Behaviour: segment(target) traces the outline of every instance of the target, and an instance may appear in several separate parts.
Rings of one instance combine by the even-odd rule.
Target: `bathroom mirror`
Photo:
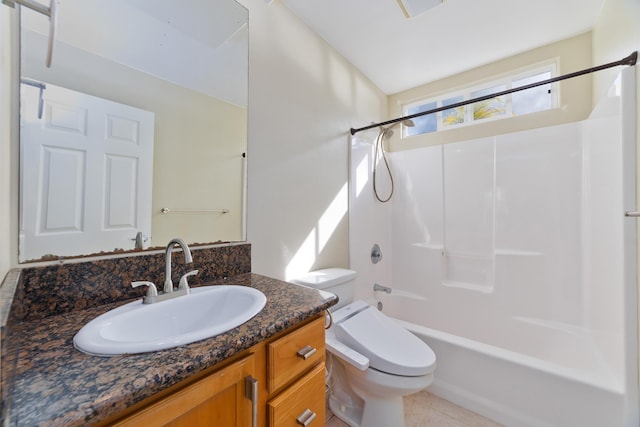
[[[44,66],[49,28],[46,17],[25,8],[21,9],[21,133],[19,262],[23,262],[134,250],[136,243],[145,247],[163,247],[172,237],[183,237],[190,245],[245,240],[248,56],[248,11],[234,0],[108,0],[59,0],[57,26],[51,68]]]

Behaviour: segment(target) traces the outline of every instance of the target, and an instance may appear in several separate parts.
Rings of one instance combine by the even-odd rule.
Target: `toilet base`
[[[403,397],[399,397],[382,399],[370,398],[365,401],[365,411],[364,409],[361,425],[363,427],[383,427],[394,426],[405,427]]]
[[[364,403],[365,407],[350,406],[340,402],[333,395],[329,400],[329,408],[334,415],[351,427],[387,427],[391,426],[398,427],[405,427],[403,401],[402,397],[379,399],[371,398]]]
[[[343,365],[331,354],[327,352],[327,362],[332,372],[329,389],[328,406],[332,413],[344,422],[351,427],[361,427],[361,423],[363,414],[364,402],[351,388],[347,380]]]
[[[329,408],[333,414],[349,426],[352,427],[360,427],[362,419],[363,412],[363,408],[361,407],[346,405],[333,396],[329,397]]]
[[[433,375],[399,378],[370,369],[363,371],[344,363],[335,357],[330,357],[333,368],[331,392],[329,399],[329,408],[332,413],[351,427],[405,427],[403,396],[417,392],[427,387],[433,381]]]

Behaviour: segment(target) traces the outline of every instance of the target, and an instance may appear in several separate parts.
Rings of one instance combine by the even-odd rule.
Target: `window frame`
[[[435,103],[438,108],[443,106],[443,102],[450,99],[462,97],[465,101],[479,96],[472,96],[473,93],[495,87],[501,86],[505,89],[491,91],[496,92],[512,89],[514,82],[530,78],[543,73],[549,73],[549,77],[542,79],[545,80],[556,77],[558,73],[558,60],[556,59],[536,64],[532,66],[505,74],[501,77],[476,82],[450,92],[444,92],[438,95],[416,100],[402,104],[403,117],[414,113],[408,113],[409,109],[428,104]],[[504,95],[505,99],[504,104],[505,110],[504,114],[477,119],[474,118],[474,102],[458,108],[464,108],[464,121],[460,123],[448,124],[443,123],[444,114],[449,110],[444,110],[436,113],[436,129],[432,131],[409,135],[407,126],[402,126],[401,138],[409,138],[468,126],[532,114],[537,112],[551,110],[559,107],[559,86],[557,82],[549,84],[550,96],[550,108],[514,115],[513,110],[512,93]]]

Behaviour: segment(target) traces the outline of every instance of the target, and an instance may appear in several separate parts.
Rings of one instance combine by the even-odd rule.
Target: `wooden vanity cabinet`
[[[249,396],[251,390],[258,390],[256,427],[325,427],[325,355],[324,316],[320,316],[292,330],[288,330],[245,351],[229,363],[223,363],[219,369],[212,367],[209,373],[185,385],[178,385],[163,394],[130,409],[135,412],[121,415],[119,420],[99,424],[121,427],[148,426],[192,427],[197,426],[235,427],[253,427],[253,403]]]
[[[297,427],[302,426],[325,427],[325,341],[324,318],[320,317],[292,332],[267,344],[267,368],[269,400],[267,404],[268,427]]]
[[[252,353],[243,358],[167,396],[112,425],[120,427],[159,426],[182,427],[209,426],[252,427],[252,401],[246,397],[247,378],[252,378],[255,373],[255,357]]]

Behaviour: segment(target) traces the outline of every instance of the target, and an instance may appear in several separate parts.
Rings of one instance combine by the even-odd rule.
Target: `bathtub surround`
[[[625,210],[635,210],[634,121],[635,68],[629,67],[586,121],[393,153],[389,157],[396,176],[396,196],[389,211],[371,205],[373,196],[356,171],[359,165],[370,162],[371,147],[355,137],[352,146],[352,248],[364,253],[373,235],[357,222],[376,211],[389,222],[376,222],[376,228],[391,233],[381,245],[386,252],[386,274],[375,282],[394,288],[392,294],[370,293],[371,282],[357,287],[357,295],[381,301],[386,314],[404,321],[403,325],[419,335],[433,348],[440,362],[431,391],[507,425],[531,426],[546,425],[617,426],[638,425],[635,308],[627,303],[635,300],[635,221],[623,217]],[[364,263],[351,267],[370,275],[381,266]]]

